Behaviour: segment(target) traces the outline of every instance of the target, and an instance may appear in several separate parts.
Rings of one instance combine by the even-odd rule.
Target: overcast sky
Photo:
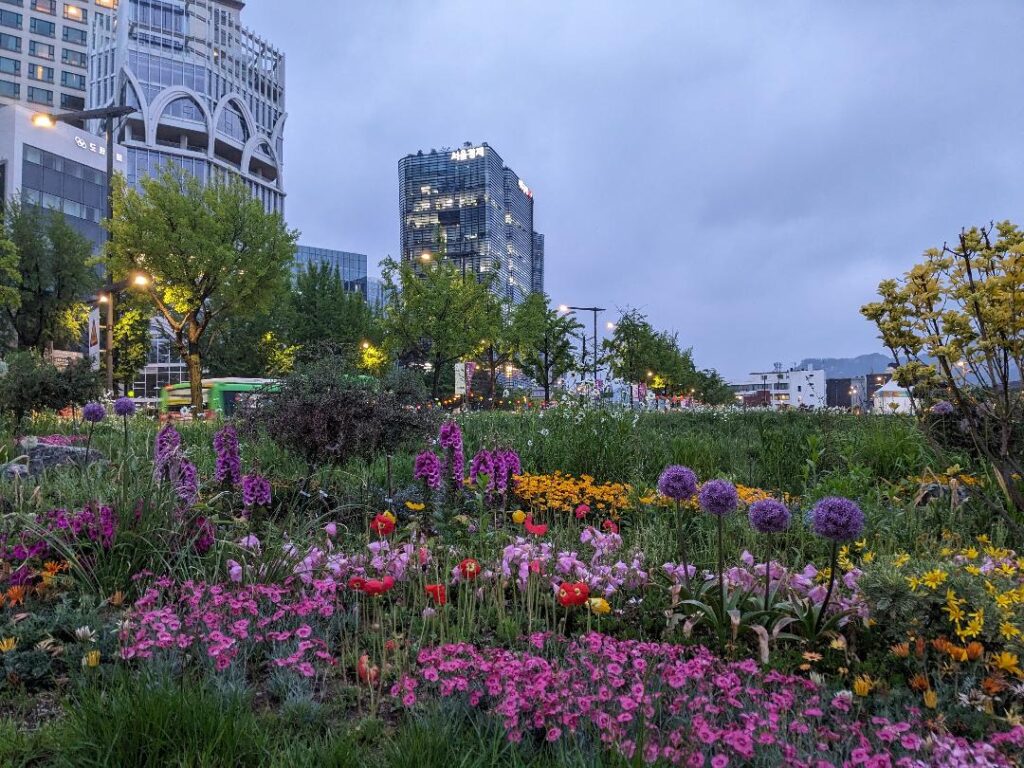
[[[880,351],[874,330],[857,313],[880,279],[902,273],[928,247],[955,236],[961,226],[1008,218],[1024,222],[1024,2],[779,1],[521,0],[502,2],[443,0],[306,0],[298,14],[292,1],[250,0],[242,19],[287,54],[286,190],[288,219],[305,243],[369,254],[371,264],[399,250],[397,161],[409,152],[487,141],[535,192],[535,227],[546,235],[546,289],[554,302],[639,308],[694,349],[696,362],[734,377],[779,361]]]

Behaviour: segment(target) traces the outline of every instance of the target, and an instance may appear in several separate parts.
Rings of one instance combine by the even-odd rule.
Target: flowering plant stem
[[[675,501],[678,525],[679,525],[680,551],[681,560],[683,568],[684,583],[688,594],[690,591],[690,581],[688,571],[688,564],[686,546],[686,522],[683,516],[680,502],[677,498]]]
[[[723,515],[716,515],[717,521],[718,567],[718,576],[720,596],[720,644],[724,650],[726,627],[726,597],[724,579],[724,574]]]
[[[766,537],[767,542],[766,547],[765,574],[765,584],[764,607],[765,612],[768,613],[769,607],[771,576],[770,570],[771,564],[771,543],[772,537],[769,533]]]
[[[829,583],[824,600],[821,605],[819,613],[815,623],[815,633],[818,632],[824,619],[834,587],[836,573],[838,556],[838,543],[833,539],[831,551],[830,566]]]

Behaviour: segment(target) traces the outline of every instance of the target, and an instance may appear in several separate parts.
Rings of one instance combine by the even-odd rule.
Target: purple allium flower
[[[194,505],[198,498],[198,492],[199,486],[197,469],[193,463],[184,459],[180,459],[175,470],[176,478],[176,482],[175,486],[178,497],[183,503],[189,506]]]
[[[229,482],[234,485],[241,483],[241,463],[237,433],[233,425],[227,425],[215,434],[213,442],[216,453],[215,472],[215,480],[220,483]]]
[[[418,479],[422,480],[426,483],[428,487],[435,490],[441,487],[442,481],[442,466],[440,458],[434,453],[430,451],[424,451],[416,456],[414,463],[414,476]]]
[[[695,474],[690,468],[679,465],[670,465],[665,468],[658,479],[658,491],[664,496],[679,501],[687,500],[693,497],[697,492],[697,478]]]
[[[942,416],[952,415],[955,411],[954,406],[948,401],[944,400],[940,400],[933,405],[930,410],[933,415]]]
[[[257,505],[269,507],[271,503],[271,486],[268,480],[261,475],[254,473],[243,476],[241,483],[242,487],[243,503],[246,509],[250,509]]]
[[[115,415],[122,417],[131,417],[135,415],[136,411],[136,403],[131,397],[120,397],[115,400],[113,408]]]
[[[724,516],[735,510],[739,502],[738,492],[732,483],[723,479],[717,479],[706,482],[701,486],[698,497],[701,508],[708,513],[718,516]]]
[[[837,542],[843,542],[856,539],[864,529],[865,523],[865,517],[859,506],[854,502],[848,499],[840,497],[827,497],[818,501],[810,512],[809,517],[810,526],[813,532],[822,537]]]
[[[760,533],[781,533],[788,529],[791,521],[791,513],[788,507],[782,502],[776,499],[769,498],[756,501],[748,509],[748,515],[751,526]]]
[[[93,424],[98,423],[104,420],[106,413],[104,406],[97,402],[91,402],[84,405],[82,412],[84,420]]]

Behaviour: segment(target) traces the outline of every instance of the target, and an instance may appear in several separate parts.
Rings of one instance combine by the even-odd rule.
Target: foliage
[[[124,386],[124,391],[130,391],[138,374],[147,363],[152,342],[151,325],[151,315],[143,298],[125,293],[121,297],[116,306],[117,316],[115,320],[113,337],[114,367],[114,378]]]
[[[98,374],[92,371],[90,361],[86,359],[75,362],[62,371],[33,352],[20,352],[7,357],[8,369],[6,375],[0,377],[0,411],[11,412],[17,424],[30,412],[49,408],[60,409],[74,405],[80,405],[98,396],[101,389]]]
[[[880,301],[865,305],[860,311],[878,326],[882,340],[901,364],[895,375],[901,385],[914,388],[915,397],[925,406],[946,395],[953,401],[980,457],[990,462],[1010,504],[1020,518],[1024,513],[1024,489],[1019,478],[1024,471],[1024,389],[1020,388],[1024,373],[1024,232],[1008,221],[992,227],[962,230],[956,244],[926,250],[923,262],[913,267],[901,280],[884,280],[879,286]]]
[[[201,408],[201,344],[207,331],[228,317],[241,318],[257,316],[273,307],[283,297],[297,233],[287,230],[279,213],[268,214],[242,183],[201,185],[197,179],[169,169],[162,176],[143,179],[141,193],[129,187],[122,178],[115,187],[113,220],[108,224],[112,236],[105,257],[114,278],[124,278],[139,270],[150,277],[147,296],[171,329],[177,350],[187,364],[192,385],[192,406]]]
[[[576,368],[573,344],[573,336],[583,327],[573,315],[563,315],[552,308],[547,295],[531,294],[524,302],[517,320],[519,327],[517,334],[522,343],[514,353],[516,362],[527,376],[535,380],[544,391],[544,402],[551,401],[551,389],[558,380]]]
[[[92,249],[91,243],[72,229],[63,216],[52,211],[47,211],[13,197],[4,208],[3,225],[0,242],[5,244],[0,253],[0,285],[4,293],[17,292],[16,300],[2,302],[4,332],[13,332],[18,349],[31,349],[41,352],[50,345],[71,340],[81,333],[85,312],[82,299],[96,288],[96,277],[89,265]],[[14,250],[12,261],[10,244]]]
[[[279,391],[265,394],[258,405],[246,414],[246,425],[251,433],[260,432],[303,457],[311,466],[318,462],[342,464],[355,457],[370,459],[382,452],[394,450],[406,441],[424,435],[431,427],[432,421],[428,415],[404,406],[394,393],[382,391],[378,383],[345,371],[345,361],[329,357],[303,366],[283,380]]]
[[[391,298],[384,311],[385,342],[402,363],[429,364],[431,394],[435,399],[439,396],[442,376],[455,362],[469,357],[476,351],[487,334],[492,318],[488,276],[466,278],[457,268],[447,261],[442,260],[418,270],[408,263],[385,262],[384,275],[387,293]]]

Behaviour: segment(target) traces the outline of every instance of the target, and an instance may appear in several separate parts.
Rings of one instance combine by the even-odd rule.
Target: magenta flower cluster
[[[520,457],[516,451],[500,449],[495,450],[481,449],[473,457],[470,467],[470,479],[473,484],[478,484],[481,476],[486,476],[487,480],[486,491],[489,496],[496,494],[503,496],[507,493],[511,479],[522,472]]]
[[[335,611],[336,589],[333,581],[315,582],[309,590],[297,579],[290,578],[279,584],[235,585],[187,581],[179,585],[164,577],[155,580],[127,614],[120,631],[121,655],[123,659],[151,659],[160,654],[166,657],[189,654],[208,660],[219,671],[227,670],[234,662],[261,656],[269,658],[271,667],[292,670],[304,677],[312,677],[336,663],[326,643],[328,621]],[[135,578],[151,576],[144,573]]]
[[[663,496],[678,501],[684,501],[692,498],[697,492],[698,482],[696,474],[689,468],[681,465],[670,465],[663,470],[658,480],[658,490]]]
[[[216,455],[215,464],[215,480],[219,483],[229,483],[236,486],[241,482],[242,470],[239,443],[237,433],[233,425],[227,424],[214,435],[213,443]]]
[[[435,490],[439,489],[442,484],[442,474],[443,470],[440,458],[433,451],[423,451],[415,457],[414,464],[414,477],[424,482],[428,488]]]
[[[450,421],[442,424],[439,430],[438,444],[445,451],[446,463],[445,469],[455,488],[461,488],[463,483],[465,471],[465,459],[462,434],[457,423]]]
[[[158,483],[164,481],[171,480],[171,474],[182,457],[182,439],[180,433],[169,423],[157,433],[154,445],[154,478]]]
[[[1011,765],[1011,757],[1024,743],[1024,728],[1018,726],[981,743],[930,734],[919,710],[908,709],[904,718],[861,717],[849,691],[835,695],[807,678],[765,669],[752,660],[725,661],[703,648],[615,639],[594,632],[572,641],[540,635],[531,637],[532,650],[524,652],[454,643],[420,650],[415,672],[400,679],[389,692],[407,708],[422,700],[453,699],[500,720],[510,741],[518,742],[537,734],[554,743],[574,734],[602,744],[631,761],[712,768],[753,764],[821,768],[845,766]],[[958,762],[936,759],[957,753]]]
[[[267,478],[257,473],[253,473],[242,476],[242,493],[244,506],[247,510],[251,510],[255,506],[269,507],[272,501],[271,494],[271,486]]]

